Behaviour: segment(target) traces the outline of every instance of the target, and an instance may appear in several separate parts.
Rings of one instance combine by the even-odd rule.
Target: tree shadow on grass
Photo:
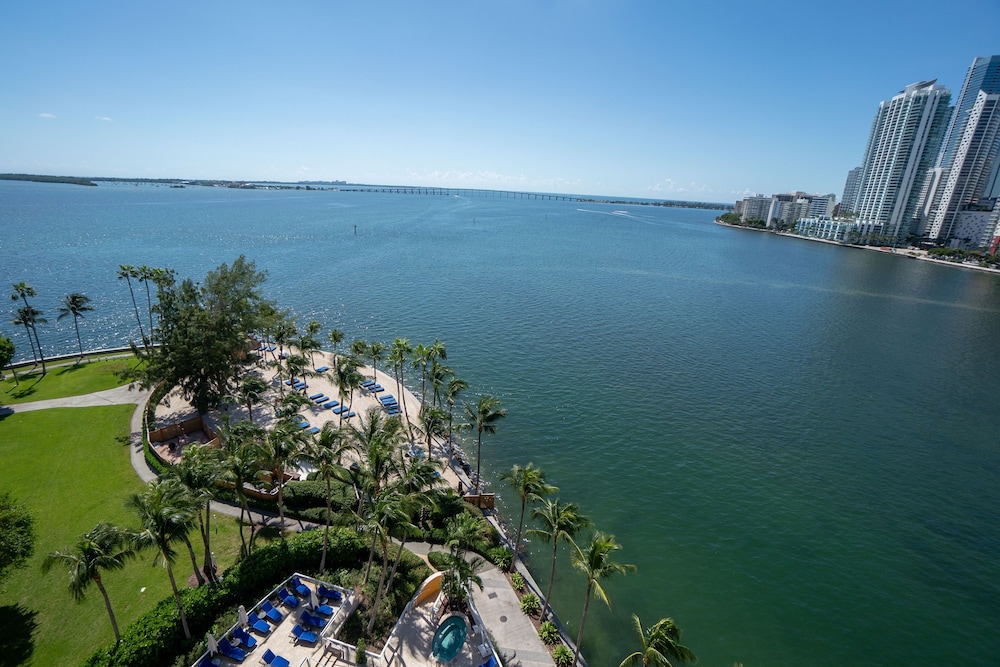
[[[32,655],[34,648],[34,640],[33,635],[37,625],[36,619],[37,611],[27,609],[20,605],[6,605],[0,607],[0,628],[4,628],[0,635],[0,667],[18,667],[26,663]]]

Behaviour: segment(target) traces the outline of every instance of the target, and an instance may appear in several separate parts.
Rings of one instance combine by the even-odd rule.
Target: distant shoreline
[[[940,259],[930,257],[926,251],[912,247],[902,248],[893,248],[885,246],[872,246],[844,243],[827,239],[815,238],[787,232],[778,232],[771,229],[750,227],[729,224],[715,219],[715,224],[731,228],[759,232],[764,232],[780,236],[809,241],[824,243],[841,247],[872,251],[910,259],[915,259],[941,265],[972,270],[1000,275],[1000,269],[992,268]]]

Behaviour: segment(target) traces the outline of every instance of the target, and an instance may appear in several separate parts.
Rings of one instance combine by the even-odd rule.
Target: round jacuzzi
[[[432,656],[440,662],[448,662],[454,659],[461,650],[465,642],[467,631],[467,622],[465,616],[460,614],[453,614],[443,619],[435,633],[432,644]]]

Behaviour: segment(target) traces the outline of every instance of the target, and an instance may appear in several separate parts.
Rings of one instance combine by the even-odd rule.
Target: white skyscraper
[[[924,179],[930,167],[934,165],[950,113],[950,91],[932,80],[911,84],[890,100],[881,102],[872,125],[858,186],[856,211],[859,222],[882,224],[887,234],[903,240],[911,230]]]
[[[929,218],[928,236],[937,239],[949,239],[954,235],[955,223],[961,211],[975,210],[981,204],[986,205],[986,211],[992,211],[993,203],[989,198],[990,175],[1000,150],[1000,94],[990,94],[980,90],[962,125],[962,130],[945,171],[946,178],[939,196],[935,198]],[[981,241],[977,238],[976,245]]]

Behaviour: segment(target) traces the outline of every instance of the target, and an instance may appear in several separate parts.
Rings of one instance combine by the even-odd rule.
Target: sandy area
[[[377,396],[393,395],[402,407],[403,397],[399,395],[394,377],[379,369],[375,374],[375,380],[386,390],[377,394],[356,388],[353,397],[345,401],[357,416],[343,420],[331,410],[315,404],[302,408],[298,415],[310,425],[305,428],[321,428],[327,423],[359,426],[362,415],[366,417],[370,409],[383,410]],[[269,383],[269,389],[261,403],[253,406],[253,418],[255,423],[268,427],[273,426],[276,420],[272,404],[280,396],[294,390],[287,386],[279,387],[275,369],[261,363],[249,367]],[[156,426],[160,427],[197,416],[197,411],[175,390],[156,406]],[[450,461],[446,442],[435,438],[430,448],[433,458],[445,464],[441,475],[450,488],[458,489],[460,480],[465,490],[470,487],[469,481],[458,462]],[[427,442],[419,428],[418,416],[421,403],[414,393],[404,387],[406,408],[413,426],[414,439],[403,446],[408,455],[426,456]],[[321,392],[332,400],[341,400],[335,383],[324,373],[304,378],[307,384],[303,391],[306,397]],[[222,414],[228,414],[231,422],[249,418],[245,405],[229,404],[222,412],[213,411],[203,418],[209,428],[218,432]],[[333,353],[317,352],[314,356],[314,368],[334,367]],[[364,366],[359,369],[367,380],[373,377],[372,367]],[[287,471],[304,478],[309,468],[298,468]],[[275,353],[263,353],[270,357]]]

